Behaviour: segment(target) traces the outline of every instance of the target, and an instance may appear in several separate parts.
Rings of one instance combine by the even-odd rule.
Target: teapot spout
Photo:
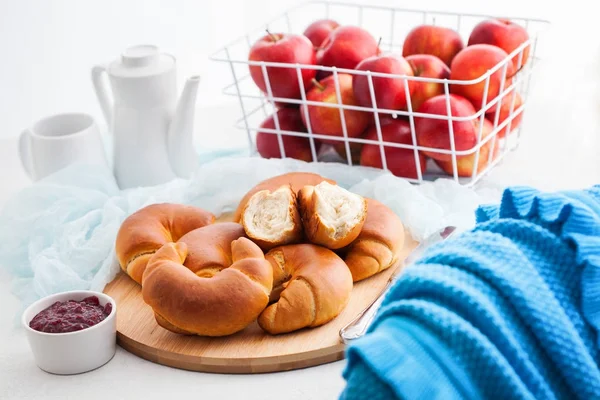
[[[194,124],[195,106],[200,76],[194,76],[187,79],[182,93],[177,105],[175,113],[170,125],[167,140],[167,148],[171,166],[176,175],[183,178],[189,178],[198,165],[198,157],[194,147],[193,139],[194,133]]]

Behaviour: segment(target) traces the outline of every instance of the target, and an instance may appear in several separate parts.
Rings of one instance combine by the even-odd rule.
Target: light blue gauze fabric
[[[347,348],[347,365],[343,373],[346,383],[341,399],[532,399],[600,399],[600,372],[598,366],[598,329],[600,325],[600,185],[585,190],[544,193],[525,187],[507,189],[499,206],[482,206],[477,211],[477,224],[474,229],[430,248],[420,260],[406,270],[387,295],[367,335]]]

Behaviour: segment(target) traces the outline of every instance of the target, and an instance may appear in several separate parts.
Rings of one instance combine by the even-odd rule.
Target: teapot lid
[[[122,77],[143,77],[157,75],[161,74],[170,70],[175,66],[175,59],[170,55],[160,53],[158,47],[153,45],[138,45],[127,48],[121,55],[120,59],[116,60],[109,65],[108,72],[110,75]]]

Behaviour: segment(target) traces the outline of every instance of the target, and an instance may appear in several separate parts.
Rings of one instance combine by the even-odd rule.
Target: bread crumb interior
[[[325,225],[335,229],[334,238],[344,237],[355,225],[359,223],[363,215],[363,207],[364,201],[362,197],[339,186],[330,184],[327,182],[323,182],[315,186],[315,194],[317,197],[316,210]]]
[[[288,187],[282,187],[271,193],[268,191],[262,191],[258,192],[250,198],[245,212],[243,216],[244,220],[244,224],[248,230],[248,234],[269,241],[275,241],[290,231],[294,229],[294,222],[290,214],[290,203],[292,194]]]

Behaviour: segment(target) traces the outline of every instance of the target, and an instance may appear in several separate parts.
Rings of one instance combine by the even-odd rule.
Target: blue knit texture
[[[431,247],[420,260],[408,268],[390,290],[366,335],[347,348],[347,365],[343,374],[347,382],[341,399],[457,399],[461,398],[560,399],[600,399],[600,371],[598,367],[600,316],[600,185],[586,190],[544,193],[528,187],[507,188],[499,205],[482,206],[477,211],[477,225],[473,230]]]

